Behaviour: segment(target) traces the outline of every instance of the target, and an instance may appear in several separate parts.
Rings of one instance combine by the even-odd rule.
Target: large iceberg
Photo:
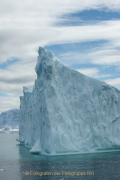
[[[95,152],[113,149],[120,149],[120,91],[114,87],[109,85],[104,82],[91,78],[76,71],[70,68],[63,64],[54,56],[52,52],[48,51],[41,47],[40,47],[38,51],[39,55],[35,70],[37,74],[37,78],[32,91],[28,88],[23,88],[24,96],[20,96],[20,112],[19,141],[25,145],[31,148],[31,152],[39,153],[47,155],[72,154],[78,153],[82,153]]]

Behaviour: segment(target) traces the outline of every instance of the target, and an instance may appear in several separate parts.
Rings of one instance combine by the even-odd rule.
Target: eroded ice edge
[[[32,90],[26,88],[25,87],[23,91],[24,95],[20,97],[20,108],[19,137],[19,141],[25,145],[31,148],[30,152],[34,153],[38,153],[46,155],[58,155],[87,153],[98,152],[102,152],[116,150],[120,150],[120,91],[114,87],[111,86],[101,81],[91,78],[80,73],[66,66],[59,61],[51,52],[44,49],[40,47],[38,51],[39,55],[35,70],[37,74],[37,79]]]

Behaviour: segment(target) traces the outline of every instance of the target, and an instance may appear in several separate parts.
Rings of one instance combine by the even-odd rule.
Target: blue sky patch
[[[62,21],[58,21],[55,25],[60,26],[78,26],[88,23],[86,24],[97,22],[104,21],[113,20],[117,19],[116,20],[120,19],[120,12],[116,12],[104,10],[86,10],[84,11],[83,11],[75,13],[65,15],[61,17]]]
[[[11,57],[11,58],[6,61],[7,62],[0,63],[0,69],[5,69],[9,66],[19,61],[19,59],[15,57]]]

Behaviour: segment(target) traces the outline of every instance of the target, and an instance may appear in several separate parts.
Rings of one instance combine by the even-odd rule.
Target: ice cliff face
[[[37,79],[34,85],[33,90],[23,90],[24,96],[20,97],[20,116],[19,139],[20,142],[32,148],[30,152],[38,152],[42,154],[51,155],[79,153],[91,152],[115,148],[120,148],[120,91],[113,87],[105,83],[95,79],[91,78],[80,73],[62,64],[52,53],[48,51],[43,48],[39,48],[39,54],[37,63],[35,68],[37,75]]]
[[[18,129],[19,125],[19,110],[17,109],[12,109],[1,113],[0,116],[0,130],[2,131],[6,130],[6,132],[8,128],[8,132],[10,128],[11,130],[14,129]]]

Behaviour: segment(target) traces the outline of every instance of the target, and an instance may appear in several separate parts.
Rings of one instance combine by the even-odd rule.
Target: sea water
[[[32,179],[38,180],[36,179],[45,180],[79,180],[120,180],[120,151],[116,152],[110,152],[104,153],[73,155],[57,156],[49,157],[41,155],[35,154],[33,154],[29,153],[30,149],[20,144],[15,140],[19,137],[18,131],[10,134],[0,133],[0,180],[34,180]]]

